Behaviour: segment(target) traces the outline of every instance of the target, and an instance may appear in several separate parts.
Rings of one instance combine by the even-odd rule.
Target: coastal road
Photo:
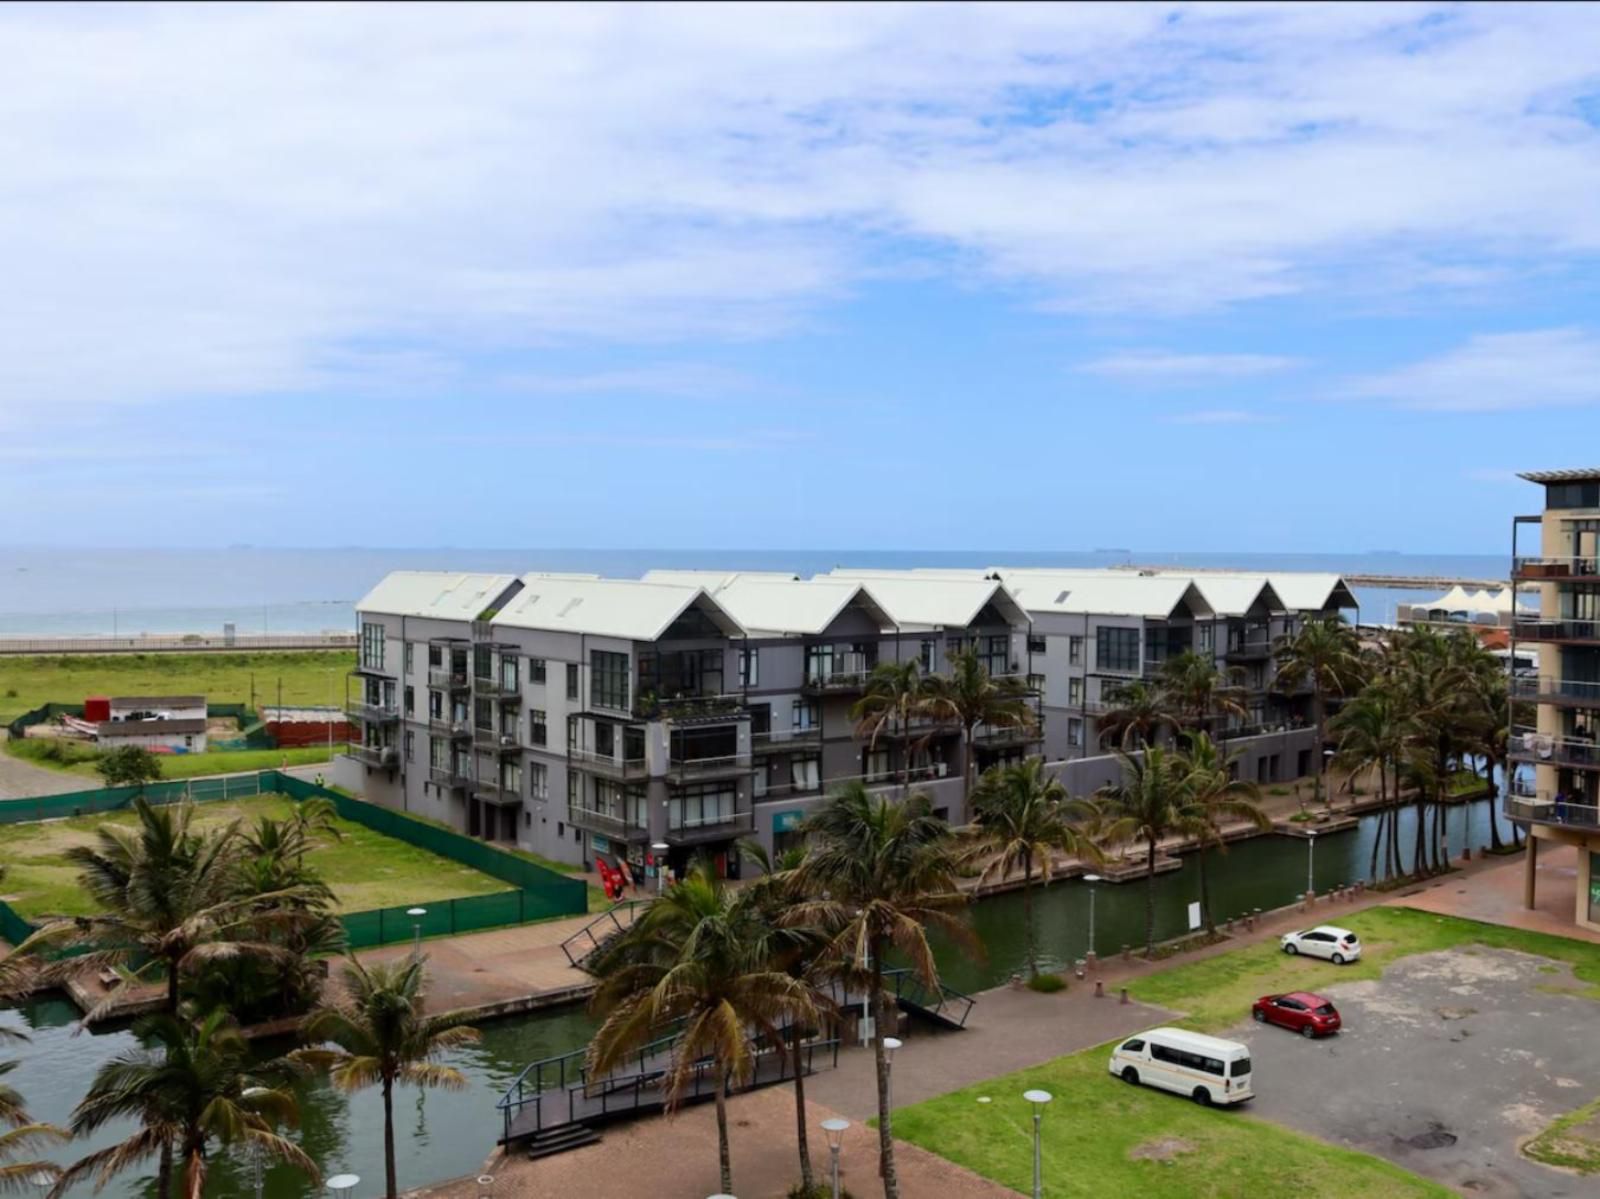
[[[81,777],[36,766],[5,753],[0,748],[0,799],[20,798],[58,794],[85,789],[95,784]],[[7,733],[0,728],[0,744],[6,739]]]

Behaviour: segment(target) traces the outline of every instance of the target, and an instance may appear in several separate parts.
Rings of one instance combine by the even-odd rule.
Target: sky
[[[949,548],[1503,552],[1512,514],[1537,510],[1541,498],[1516,470],[1596,465],[1600,361],[1600,7],[1577,5],[557,5],[85,6],[0,6],[0,479],[1,541],[46,545]]]

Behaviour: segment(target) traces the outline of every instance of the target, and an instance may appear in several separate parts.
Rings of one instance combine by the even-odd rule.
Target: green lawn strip
[[[309,747],[263,750],[219,750],[202,753],[158,755],[164,780],[185,779],[214,775],[325,763],[331,759],[327,745]],[[101,778],[94,767],[99,755],[91,746],[72,742],[63,762],[60,749],[46,751],[50,738],[31,738],[23,741],[6,740],[3,750],[10,755],[42,767],[76,775],[98,783]],[[343,745],[335,743],[335,753],[343,752]]]
[[[1577,994],[1600,1000],[1600,945],[1406,908],[1384,906],[1331,920],[1358,933],[1364,942],[1361,960],[1340,967],[1321,960],[1285,955],[1274,940],[1172,967],[1130,984],[1129,993],[1140,1001],[1184,1012],[1184,1026],[1213,1032],[1247,1018],[1253,1001],[1263,995],[1290,990],[1312,990],[1344,981],[1378,978],[1387,965],[1402,957],[1469,944],[1517,951],[1571,963],[1576,978],[1590,986]],[[1307,927],[1319,922],[1314,915],[1307,915]]]
[[[895,1134],[1026,1195],[1032,1191],[1032,1108],[1020,1097],[1025,1090],[1039,1087],[1054,1095],[1041,1125],[1043,1179],[1046,1193],[1054,1197],[1139,1195],[1143,1199],[1293,1195],[1314,1199],[1381,1195],[1387,1197],[1445,1197],[1452,1192],[1380,1159],[1330,1145],[1235,1110],[1202,1108],[1176,1095],[1121,1083],[1107,1073],[1108,1044],[895,1111]],[[1140,1150],[1169,1154],[1168,1160],[1141,1160],[1131,1155]]]
[[[440,902],[446,899],[508,891],[506,883],[460,864],[376,832],[361,825],[341,820],[337,823],[344,840],[321,844],[308,858],[334,891],[340,911],[348,912]],[[126,812],[42,823],[6,825],[0,841],[0,861],[7,869],[0,890],[21,916],[36,920],[46,915],[85,915],[95,910],[77,882],[77,870],[63,855],[72,844],[92,844],[95,829],[106,822],[132,826],[136,817]],[[292,810],[292,801],[280,795],[204,804],[197,809],[197,823],[204,827],[240,817],[248,823],[263,814],[282,819]]]
[[[249,703],[253,687],[256,706],[278,705],[280,697],[284,706],[322,706],[344,702],[346,673],[356,664],[353,650],[266,653],[142,653],[95,655],[0,656],[0,724],[47,702],[80,703],[87,696],[203,694],[212,703]]]
[[[1548,1128],[1522,1146],[1525,1156],[1544,1164],[1590,1174],[1600,1172],[1600,1099],[1558,1119]]]

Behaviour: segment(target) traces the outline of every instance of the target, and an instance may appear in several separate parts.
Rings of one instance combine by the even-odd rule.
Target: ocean
[[[785,570],[808,576],[838,566],[900,568],[915,566],[1106,566],[1132,562],[1257,570],[1297,570],[1501,578],[1510,567],[1507,554],[1427,555],[1381,552],[1332,554],[1201,553],[1115,549],[1024,553],[995,550],[927,551],[828,550],[372,549],[371,548],[153,550],[0,548],[0,635],[73,636],[150,633],[218,633],[230,622],[243,634],[353,630],[355,602],[390,569],[592,572],[615,577],[636,577],[651,568]],[[1396,604],[1430,599],[1430,593],[1357,587],[1365,621],[1392,622]]]

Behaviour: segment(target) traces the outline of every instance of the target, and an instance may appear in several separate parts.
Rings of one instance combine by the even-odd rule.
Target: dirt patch
[[[1142,1143],[1128,1152],[1129,1160],[1165,1162],[1172,1160],[1195,1149],[1193,1144],[1179,1137],[1165,1137]]]
[[[1477,1014],[1477,1009],[1468,1007],[1457,1008],[1451,1007],[1441,1007],[1435,1009],[1440,1018],[1448,1021],[1461,1020]]]

